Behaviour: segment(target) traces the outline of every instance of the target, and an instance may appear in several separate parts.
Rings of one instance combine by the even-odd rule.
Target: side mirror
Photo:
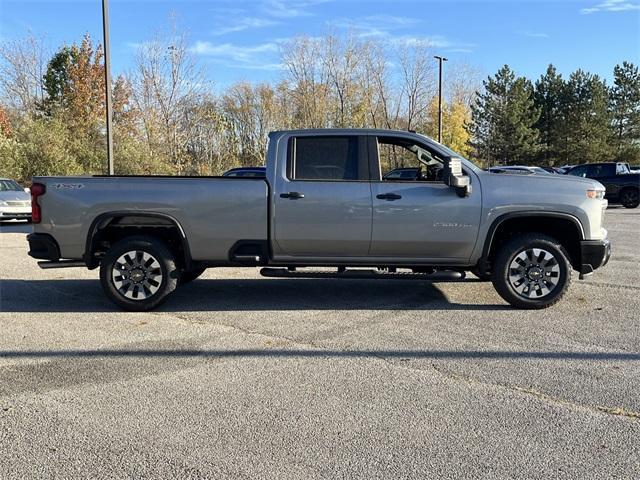
[[[29,194],[31,190],[29,189],[31,188],[26,187],[25,186],[24,191]]]
[[[460,158],[454,157],[449,157],[445,160],[444,171],[444,181],[449,186],[456,189],[456,193],[461,197],[465,197],[469,196],[472,190],[469,176],[463,174],[462,169],[462,164]]]

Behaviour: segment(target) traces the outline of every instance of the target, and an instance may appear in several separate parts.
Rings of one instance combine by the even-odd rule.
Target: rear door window
[[[368,180],[368,168],[367,157],[361,152],[359,136],[322,136],[298,137],[292,138],[289,144],[288,173],[289,178],[294,180],[356,181],[361,180]]]
[[[586,176],[590,178],[596,178],[604,176],[604,172],[603,171],[602,166],[596,165],[591,165],[587,167],[587,174]]]

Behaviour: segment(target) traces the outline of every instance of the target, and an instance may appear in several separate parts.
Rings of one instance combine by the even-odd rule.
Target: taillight
[[[34,183],[30,189],[31,196],[32,218],[33,223],[41,223],[41,208],[38,202],[38,197],[44,195],[46,191],[45,185],[38,183]]]

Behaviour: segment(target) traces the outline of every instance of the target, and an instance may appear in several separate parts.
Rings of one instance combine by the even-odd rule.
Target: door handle
[[[299,192],[289,192],[287,193],[281,193],[280,196],[281,198],[285,198],[294,199],[304,198],[304,194]]]
[[[392,193],[386,193],[384,194],[380,194],[376,195],[377,200],[378,199],[392,201],[397,200],[402,198],[402,196],[398,194]]]

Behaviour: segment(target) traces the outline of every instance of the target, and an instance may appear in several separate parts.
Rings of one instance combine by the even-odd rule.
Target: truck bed
[[[79,259],[83,256],[88,233],[93,221],[105,212],[141,213],[148,212],[160,213],[175,219],[189,241],[190,253],[194,260],[226,260],[233,244],[240,240],[267,240],[268,185],[263,178],[151,176],[94,176],[90,177],[34,177],[33,182],[46,185],[46,194],[39,198],[43,217],[41,223],[34,225],[34,232],[51,234],[60,246],[62,258]]]

